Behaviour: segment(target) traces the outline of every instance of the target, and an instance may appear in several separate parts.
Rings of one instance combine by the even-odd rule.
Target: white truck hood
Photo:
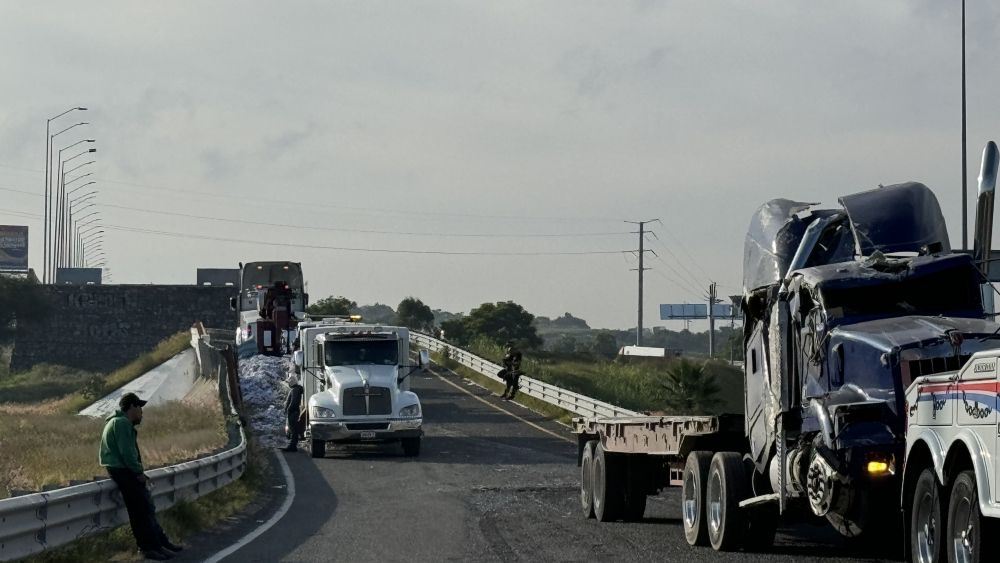
[[[387,387],[391,389],[397,386],[396,380],[399,373],[398,365],[391,365],[360,364],[360,365],[337,366],[326,369],[333,383],[333,388],[339,390],[344,388],[363,387],[366,383],[372,387]]]

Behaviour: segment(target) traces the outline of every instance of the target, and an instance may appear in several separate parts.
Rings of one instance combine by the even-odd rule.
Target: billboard
[[[24,271],[28,270],[28,226],[20,226],[0,225],[0,270],[11,270]]]
[[[707,304],[660,304],[660,316],[661,320],[685,320],[708,319],[708,314]],[[713,316],[717,319],[728,319],[733,318],[734,308],[732,305],[724,304],[715,304],[713,307]]]

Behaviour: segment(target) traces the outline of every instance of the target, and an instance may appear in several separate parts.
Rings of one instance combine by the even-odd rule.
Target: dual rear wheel
[[[920,474],[915,484],[910,515],[910,548],[912,560],[918,563],[978,563],[993,559],[997,545],[997,522],[982,515],[979,507],[978,490],[974,471],[966,470],[959,473],[953,480],[949,491],[940,485],[932,468],[926,468]]]
[[[621,520],[630,521],[641,520],[645,511],[649,481],[651,477],[645,456],[632,456],[607,452],[595,439],[585,443],[581,461],[581,483],[580,494],[581,506],[584,516],[588,518],[593,517],[602,522]]]
[[[772,505],[764,505],[752,508],[740,508],[739,503],[751,497],[750,479],[752,468],[745,463],[742,455],[736,452],[722,452],[694,451],[689,454],[684,468],[682,486],[682,519],[686,541],[693,546],[711,545],[716,551],[731,551],[743,548],[754,551],[767,549],[773,544],[778,518],[777,508]]]

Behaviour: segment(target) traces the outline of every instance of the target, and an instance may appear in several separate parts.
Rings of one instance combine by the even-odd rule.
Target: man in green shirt
[[[109,475],[118,487],[127,510],[131,527],[139,548],[147,559],[166,560],[183,548],[169,541],[155,517],[155,507],[146,484],[148,479],[144,473],[141,456],[137,443],[137,433],[135,428],[143,419],[142,408],[148,402],[140,399],[135,393],[126,393],[119,401],[119,410],[108,418],[102,434],[99,456],[100,464],[105,467]]]

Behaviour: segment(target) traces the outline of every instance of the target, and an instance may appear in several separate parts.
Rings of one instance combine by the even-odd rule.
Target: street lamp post
[[[43,249],[43,283],[49,283],[48,260],[48,223],[50,208],[50,192],[51,157],[52,137],[50,134],[51,122],[67,114],[77,110],[84,111],[88,108],[82,107],[73,107],[46,120],[46,140],[44,202],[45,209],[44,210],[43,236],[44,240]]]
[[[69,209],[67,219],[67,237],[66,243],[68,256],[66,258],[67,265],[73,265],[75,257],[78,251],[76,238],[78,238],[78,234],[74,227],[76,222],[74,218],[74,211],[79,212],[94,206],[96,202],[92,200],[97,196],[97,191],[92,191],[74,199],[70,197]],[[85,184],[71,191],[76,191],[85,186]],[[77,204],[82,204],[79,208],[75,208]],[[96,209],[91,214],[97,213]],[[90,217],[89,213],[86,217]]]
[[[60,162],[59,171],[60,187],[57,208],[56,212],[57,216],[56,235],[55,240],[56,246],[55,250],[56,268],[63,265],[64,254],[65,232],[66,227],[65,218],[66,206],[65,177],[64,169],[66,164],[77,158],[86,154],[97,152],[96,148],[87,149],[63,161],[60,154],[65,150],[83,142],[94,142],[90,139],[86,139],[73,144],[60,150],[59,158]]]
[[[56,179],[51,177],[51,158],[50,156],[47,165],[47,188],[49,195],[47,208],[47,219],[45,229],[47,242],[45,250],[48,255],[46,265],[47,269],[54,260],[53,253],[55,245],[54,219],[54,198],[52,192],[53,188],[51,184]],[[47,148],[51,147],[56,137],[76,127],[90,124],[87,122],[80,122],[65,128],[50,136],[48,140]],[[94,139],[86,139],[69,146],[71,147],[84,142],[94,142]],[[50,281],[54,281],[54,272],[49,272]],[[60,167],[61,165],[61,150],[60,152]],[[66,147],[63,150],[70,148]]]

